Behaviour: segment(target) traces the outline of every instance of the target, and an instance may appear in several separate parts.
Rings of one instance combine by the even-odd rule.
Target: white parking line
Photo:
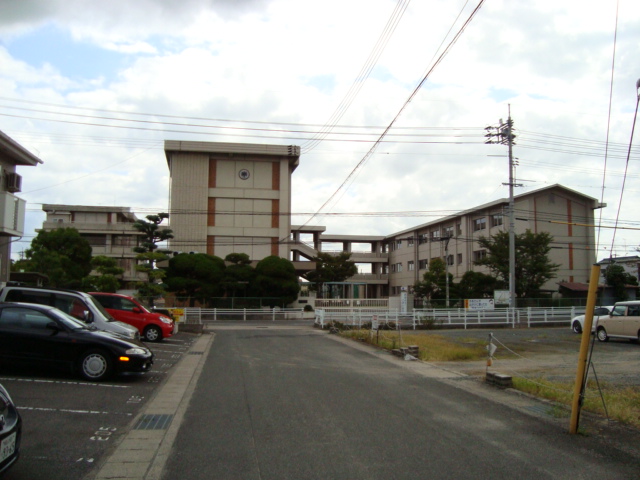
[[[39,407],[29,407],[17,406],[18,410],[40,411],[51,412],[71,413],[80,414],[105,415],[117,415],[132,416],[134,413],[118,412],[97,411],[85,410],[62,409]]]
[[[97,387],[118,388],[127,389],[132,387],[123,385],[108,384],[100,383],[95,383],[72,381],[49,380],[37,379],[18,378],[6,377],[0,377],[0,381],[13,381],[20,382],[39,383],[58,384],[77,385]]]

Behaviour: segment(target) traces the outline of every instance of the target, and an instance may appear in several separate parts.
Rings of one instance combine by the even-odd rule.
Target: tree
[[[292,262],[286,259],[272,255],[265,258],[258,262],[255,269],[256,274],[254,286],[255,284],[256,293],[260,296],[268,298],[269,305],[273,307],[294,302],[297,298],[300,288],[298,277]]]
[[[190,254],[182,253],[171,258],[166,273],[165,281],[167,290],[174,293],[179,297],[189,297],[189,306],[193,307],[197,300],[207,305],[212,297],[222,296],[223,290],[221,284],[225,270],[225,263],[221,258],[206,254]]]
[[[116,292],[120,285],[119,277],[124,273],[124,269],[118,267],[115,259],[101,255],[91,258],[92,269],[98,273],[98,275],[89,275],[83,282],[85,291],[89,291],[108,292],[112,293]]]
[[[528,297],[532,298],[538,295],[543,284],[554,277],[560,265],[551,262],[548,256],[551,249],[550,244],[554,238],[547,232],[534,233],[527,229],[525,233],[515,235],[515,290],[519,298]],[[509,284],[509,232],[499,232],[489,237],[480,236],[478,240],[479,246],[487,251],[486,256],[474,264],[487,266],[493,274],[505,284]]]
[[[622,301],[627,299],[627,286],[631,285],[638,286],[638,279],[634,276],[626,272],[623,266],[619,264],[612,263],[605,269],[604,274],[605,281],[608,286],[612,287],[614,296],[616,301]]]
[[[169,213],[160,213],[156,215],[148,215],[145,217],[148,221],[138,219],[133,223],[133,227],[138,231],[144,233],[142,240],[139,246],[133,248],[134,252],[139,253],[155,252],[158,248],[158,243],[173,238],[172,230],[168,228],[160,228],[160,225],[164,220],[169,218]]]
[[[91,271],[91,247],[86,239],[82,238],[75,228],[58,228],[50,231],[40,231],[36,237],[32,240],[31,245],[25,252],[26,261],[19,262],[19,268],[44,274],[49,277],[49,282],[52,287],[78,289],[82,287],[82,281]]]
[[[134,252],[138,252],[137,260],[143,262],[136,266],[136,270],[147,274],[147,282],[137,282],[138,294],[143,298],[147,299],[149,305],[153,307],[154,303],[154,299],[162,295],[165,290],[161,280],[165,274],[163,270],[157,268],[157,263],[168,259],[168,250],[162,249],[158,249],[158,243],[173,238],[172,230],[168,228],[160,228],[160,224],[169,217],[169,213],[159,213],[158,215],[146,215],[147,221],[139,219],[134,222],[133,227],[144,234],[141,242],[139,246],[133,248]]]
[[[446,298],[446,266],[444,261],[440,258],[433,258],[429,264],[428,271],[424,273],[422,281],[416,283],[413,287],[414,295],[424,298],[428,301]],[[452,292],[455,288],[452,274],[449,274],[450,297],[452,296]]]
[[[233,253],[226,256],[224,260],[230,264],[225,267],[222,283],[226,295],[234,297],[238,296],[238,293],[242,293],[242,296],[247,296],[247,293],[253,293],[254,287],[253,283],[256,275],[255,269],[251,265],[251,261],[248,255],[243,253]]]
[[[504,286],[496,277],[481,272],[467,271],[463,275],[459,283],[457,284],[458,294],[460,298],[465,299],[482,298],[493,297],[495,290]]]
[[[356,263],[350,260],[351,253],[347,252],[341,252],[337,255],[321,252],[312,260],[316,262],[316,269],[306,274],[305,278],[312,284],[308,287],[313,291],[317,291],[320,298],[321,298],[324,286],[327,282],[342,282],[358,273]]]

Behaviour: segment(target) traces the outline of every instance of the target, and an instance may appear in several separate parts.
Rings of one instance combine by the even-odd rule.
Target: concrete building
[[[124,270],[122,278],[123,288],[128,289],[134,281],[146,281],[146,275],[136,271],[136,254],[132,249],[138,245],[143,234],[135,229],[132,224],[138,219],[129,207],[44,204],[41,209],[47,214],[41,230],[50,231],[57,228],[75,228],[83,238],[87,240],[92,248],[92,256],[100,255],[115,259],[118,266]]]
[[[23,236],[24,232],[26,201],[14,195],[21,192],[22,178],[16,171],[17,166],[35,166],[43,162],[0,130],[0,283],[5,284],[9,279],[11,263],[11,242]]]
[[[271,255],[290,258],[291,210],[291,175],[299,164],[300,148],[295,146],[173,141],[165,141],[165,152],[170,172],[170,226],[175,237],[168,244],[173,251],[206,253],[223,258],[232,253],[246,253],[252,260],[257,261]]]
[[[352,252],[352,259],[367,271],[349,279],[343,291],[345,295],[372,298],[398,295],[419,281],[433,258],[444,258],[456,281],[468,270],[487,272],[486,268],[475,266],[474,262],[487,254],[478,246],[478,238],[508,230],[508,199],[504,198],[431,222],[398,232],[380,236],[327,234],[323,226],[298,226],[290,224],[292,174],[299,162],[299,147],[292,146],[166,141],[165,152],[170,171],[170,224],[175,236],[169,247],[175,251],[199,251],[224,258],[228,253],[246,253],[254,262],[272,254],[291,259],[300,273],[312,269],[310,260],[329,244],[340,245],[340,251]],[[558,281],[586,282],[595,259],[594,210],[601,207],[596,199],[559,185],[554,185],[515,196],[516,232],[549,232],[554,238],[550,260],[561,265],[556,278],[543,285],[545,290],[558,291]]]

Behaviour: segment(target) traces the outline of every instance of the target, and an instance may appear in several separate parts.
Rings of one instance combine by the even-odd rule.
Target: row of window
[[[463,262],[463,253],[459,253],[455,255],[451,254],[446,257],[446,261],[449,266],[454,266],[454,259],[457,265],[461,265]],[[478,261],[486,257],[486,250],[478,250],[473,252],[473,262]],[[401,262],[390,265],[390,273],[399,273],[403,271],[403,263]],[[418,270],[424,270],[428,269],[429,260],[423,259],[418,261]],[[415,261],[407,261],[407,271],[415,271]]]
[[[455,235],[454,232],[454,226],[452,225],[431,231],[427,233],[418,234],[418,244],[421,245],[429,242],[430,241],[438,241],[443,238],[447,238],[462,235],[462,224],[458,222],[455,226]],[[486,229],[487,227],[487,217],[480,217],[473,220],[473,230],[474,232]],[[503,225],[503,214],[500,213],[489,215],[490,228]],[[402,238],[395,241],[389,244],[390,250],[393,251],[402,248],[403,242]],[[412,237],[406,239],[408,247],[414,246],[414,238]]]

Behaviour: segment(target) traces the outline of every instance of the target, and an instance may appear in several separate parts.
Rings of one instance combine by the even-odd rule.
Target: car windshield
[[[89,302],[102,314],[106,321],[110,322],[114,322],[116,321],[106,310],[94,297],[90,296],[89,297],[89,298],[85,300]]]
[[[86,324],[74,317],[60,310],[56,309],[53,309],[49,312],[58,319],[62,323],[66,326],[71,329],[87,329],[92,330]]]

